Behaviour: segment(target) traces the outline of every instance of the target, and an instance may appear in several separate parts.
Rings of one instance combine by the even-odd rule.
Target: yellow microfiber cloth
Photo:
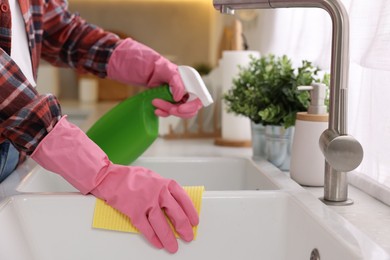
[[[135,233],[139,233],[138,229],[133,225],[128,217],[117,210],[106,204],[103,200],[97,199],[95,207],[92,227],[95,228],[110,230],[118,231]],[[203,191],[204,191],[204,186],[191,186],[187,187],[183,187],[188,194],[192,201],[199,215],[200,211]],[[193,227],[194,237],[195,239],[197,235],[197,226]],[[179,236],[174,229],[171,223],[169,223],[176,236],[176,237],[180,237]]]

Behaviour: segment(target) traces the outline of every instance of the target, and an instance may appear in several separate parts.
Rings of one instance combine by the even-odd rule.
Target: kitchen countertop
[[[351,185],[349,187],[349,197],[354,200],[354,204],[349,206],[328,206],[334,211],[354,225],[390,254],[390,207],[363,192]],[[205,139],[167,140],[162,138],[158,138],[143,155],[148,157],[185,156],[236,156],[240,157],[251,158],[252,153],[251,148],[237,148],[216,146],[213,139]],[[84,111],[86,115],[84,122],[80,127],[84,130],[88,129],[97,119],[111,108],[117,102],[111,102],[95,104],[82,104],[72,101],[66,101],[62,103],[64,114],[80,113],[80,111]],[[323,196],[323,188],[303,187],[317,198]],[[4,185],[0,185],[0,201],[5,194],[12,194],[8,187],[4,187]],[[22,178],[17,172],[10,176],[11,182],[18,182]],[[20,166],[19,172],[23,172],[23,168],[30,167],[33,162],[28,160],[26,164]]]
[[[368,195],[364,192],[349,184],[349,198],[353,200],[355,204],[348,206],[328,206],[333,210],[357,227],[374,241],[388,252],[390,253],[390,207],[376,199]],[[318,198],[323,196],[323,188],[307,187],[304,188]]]

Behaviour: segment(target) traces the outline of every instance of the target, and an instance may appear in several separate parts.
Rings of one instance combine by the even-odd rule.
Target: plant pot
[[[282,126],[277,126],[269,125],[265,127],[266,156],[268,161],[269,161],[278,168],[283,171],[289,171],[290,166],[292,139],[294,131],[294,127],[290,127],[286,129]]]
[[[255,123],[251,121],[251,131],[252,149],[253,153],[252,158],[255,160],[261,159],[265,159],[267,157],[266,152],[266,143],[265,132],[265,128],[266,127],[261,124],[255,124]]]

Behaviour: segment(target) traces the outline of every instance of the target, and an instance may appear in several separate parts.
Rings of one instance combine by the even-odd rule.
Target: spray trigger
[[[199,98],[202,103],[204,107],[208,106],[213,103],[213,100],[199,73],[193,68],[188,66],[178,66],[178,69],[186,90],[189,96],[186,101],[190,101],[196,98]],[[180,101],[183,102],[183,99]]]

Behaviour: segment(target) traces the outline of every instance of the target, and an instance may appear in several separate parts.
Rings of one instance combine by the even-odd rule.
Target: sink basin
[[[293,195],[283,191],[247,191],[213,192],[205,191],[203,199],[197,239],[189,244],[179,240],[179,252],[172,255],[163,250],[158,250],[149,245],[140,235],[91,228],[95,198],[72,193],[66,194],[26,194],[9,197],[0,204],[0,259],[5,260],[70,260],[82,260],[89,259],[100,260],[113,259],[117,260],[140,259],[184,259],[188,260],[211,259],[235,259],[309,260],[312,250],[316,249],[323,260],[348,259],[387,259],[386,253],[368,239],[356,234],[354,228],[337,216],[315,199],[315,211],[309,210]]]
[[[174,179],[184,186],[192,186],[203,185],[207,191],[240,190],[274,190],[279,188],[266,174],[265,175],[252,160],[244,158],[233,157],[229,158],[225,157],[168,157],[164,158],[158,157],[145,157],[137,160],[133,165],[143,166],[148,168],[167,178]],[[52,173],[38,166],[37,166],[24,178],[17,188],[18,192],[75,192],[76,190],[60,176]]]

